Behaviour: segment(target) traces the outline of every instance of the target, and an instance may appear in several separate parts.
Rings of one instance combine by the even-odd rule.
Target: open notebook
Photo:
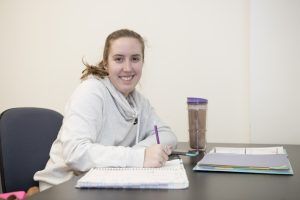
[[[158,189],[183,189],[189,187],[189,182],[187,178],[186,172],[182,163],[182,160],[178,159],[175,160],[167,161],[165,165],[160,168],[93,168],[77,181],[76,188],[145,188],[149,189],[153,188]]]

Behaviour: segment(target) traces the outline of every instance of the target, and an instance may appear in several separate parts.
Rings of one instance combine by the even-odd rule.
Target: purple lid
[[[194,97],[188,97],[187,99],[187,103],[190,104],[203,104],[208,102],[208,100],[206,99]]]

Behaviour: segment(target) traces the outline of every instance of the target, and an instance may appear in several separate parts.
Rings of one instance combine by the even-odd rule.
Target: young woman
[[[50,153],[50,158],[44,170],[38,171],[33,178],[40,183],[40,190],[44,190],[52,186],[68,180],[75,175],[82,173],[94,167],[160,167],[167,161],[173,147],[175,147],[177,141],[176,137],[169,127],[164,124],[155,113],[148,100],[143,97],[135,88],[141,77],[144,60],[144,51],[145,47],[143,38],[136,32],[126,29],[122,29],[112,33],[107,37],[103,54],[103,59],[98,65],[94,66],[85,63],[86,68],[83,72],[82,78],[82,82],[75,91],[66,105],[63,124],[57,138],[53,144]],[[156,137],[154,133],[154,123],[158,128],[160,144],[157,144]]]

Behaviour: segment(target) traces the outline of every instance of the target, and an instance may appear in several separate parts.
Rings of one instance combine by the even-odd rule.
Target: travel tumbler
[[[189,131],[189,139],[190,147],[193,149],[204,151],[206,147],[206,121],[207,105],[208,101],[207,99],[191,97],[187,98],[188,119],[189,127],[188,125]]]

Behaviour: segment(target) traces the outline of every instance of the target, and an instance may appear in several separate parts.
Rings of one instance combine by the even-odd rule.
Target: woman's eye
[[[140,61],[140,57],[132,57],[132,61],[135,62],[139,62]]]
[[[119,63],[123,61],[123,58],[122,57],[118,57],[114,59],[117,63]]]

